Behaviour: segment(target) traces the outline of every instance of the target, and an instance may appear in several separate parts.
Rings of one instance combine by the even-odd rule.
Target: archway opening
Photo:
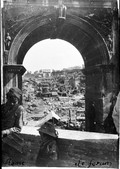
[[[32,72],[36,71],[40,69],[44,69],[61,70],[67,68],[78,66],[82,69],[84,66],[84,61],[81,54],[79,52],[73,45],[66,41],[59,39],[45,39],[47,40],[43,40],[37,43],[30,48],[26,54],[24,59],[23,61],[23,65],[28,71],[32,71]]]
[[[107,90],[105,76],[107,75],[106,66],[109,62],[109,57],[108,50],[103,38],[98,30],[88,21],[82,18],[74,16],[70,14],[67,15],[67,19],[62,22],[58,19],[56,21],[54,13],[50,13],[45,16],[41,17],[36,17],[38,18],[32,20],[18,33],[13,42],[10,50],[8,59],[8,63],[13,65],[18,64],[20,68],[26,54],[31,47],[38,42],[48,38],[57,39],[62,39],[70,43],[75,46],[82,55],[84,59],[85,65],[85,71],[86,78],[85,82],[86,88],[85,96],[86,120],[86,131],[98,131],[103,130],[103,116],[104,112],[103,107],[103,99],[101,91],[105,88],[105,93]],[[17,79],[12,77],[12,82],[11,79],[11,75],[9,76],[6,75],[5,87],[11,85],[11,83],[20,87],[21,88],[22,81],[21,76],[17,75]],[[53,18],[52,19],[46,19],[48,18]],[[90,116],[90,112],[92,112]],[[10,83],[7,82],[10,81]]]
[[[53,115],[54,122],[58,127],[67,129],[71,129],[85,130],[85,100],[84,96],[85,92],[85,76],[83,73],[84,65],[84,61],[79,51],[72,45],[66,41],[59,39],[47,39],[37,43],[29,49],[25,56],[23,61],[23,65],[27,70],[26,74],[23,77],[23,104],[27,111],[26,120],[28,125],[36,126],[40,125],[43,121],[46,115],[49,119],[49,114]]]

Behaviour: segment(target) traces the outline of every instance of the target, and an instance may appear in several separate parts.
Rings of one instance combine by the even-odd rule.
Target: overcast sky
[[[69,43],[65,41],[58,39],[47,39],[45,40],[44,40],[35,44],[27,53],[25,57],[23,62],[23,66],[29,71],[33,72],[37,70],[44,69],[48,69],[61,70],[64,68],[66,68],[76,66],[81,66],[85,64],[81,55],[75,47]]]

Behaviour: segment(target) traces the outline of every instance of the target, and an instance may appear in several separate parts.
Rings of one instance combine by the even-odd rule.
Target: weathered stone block
[[[98,167],[107,168],[105,167],[112,168],[116,168],[118,164],[117,157],[117,148],[118,137],[117,135],[86,132],[67,130],[57,129],[59,135],[58,140],[59,156],[59,160],[53,164],[51,164],[51,165],[63,167]],[[25,164],[29,166],[35,166],[35,162],[39,148],[39,142],[40,138],[39,134],[37,130],[37,127],[24,127],[21,133],[21,137],[26,141],[32,142],[29,144],[29,148],[31,151],[27,154],[26,158],[26,162]],[[27,134],[28,129],[29,129],[31,128],[31,134]]]

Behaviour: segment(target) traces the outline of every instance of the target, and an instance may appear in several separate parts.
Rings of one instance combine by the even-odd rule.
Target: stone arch
[[[68,13],[66,17],[66,20],[60,19],[58,19],[54,13],[52,13],[42,16],[38,16],[34,19],[28,23],[22,28],[13,41],[11,47],[10,52],[9,50],[8,63],[10,65],[22,65],[23,60],[28,50],[36,43],[42,40],[50,38],[56,39],[54,38],[62,39],[69,42],[70,43],[74,46],[76,47],[83,57],[83,59],[85,63],[86,85],[86,93],[85,97],[86,101],[86,130],[89,130],[90,119],[88,116],[90,109],[89,111],[89,106],[90,100],[91,100],[95,102],[96,114],[96,124],[98,124],[96,128],[96,131],[100,131],[102,125],[104,112],[103,111],[103,103],[102,92],[101,92],[104,87],[105,80],[103,74],[104,67],[109,64],[109,55],[106,44],[100,33],[92,26],[89,22],[82,18],[74,16]],[[9,85],[5,81],[5,86],[16,85],[20,85],[18,84],[23,82],[18,77],[17,79],[9,76],[9,80],[7,80],[7,82],[12,80],[13,81]],[[17,83],[15,82],[18,81]]]
[[[73,16],[70,14],[67,15],[67,19],[63,21],[55,18],[57,17],[53,14],[50,14],[46,16],[40,16],[33,20],[24,27],[20,31],[15,38],[11,46],[11,47],[8,58],[8,64],[22,64],[22,62],[26,53],[33,45],[39,41],[49,38],[57,38],[65,40],[69,42],[78,49],[82,55],[86,66],[93,66],[93,63],[96,64],[107,64],[109,61],[109,56],[106,44],[104,40],[98,31],[87,21],[82,18]],[[92,65],[87,64],[90,62],[88,56],[92,56],[89,58],[94,59],[94,62],[92,60]],[[92,54],[96,54],[93,57]],[[52,32],[53,30],[54,28],[54,32]],[[32,43],[31,41],[32,38]],[[87,47],[87,52],[86,50]]]

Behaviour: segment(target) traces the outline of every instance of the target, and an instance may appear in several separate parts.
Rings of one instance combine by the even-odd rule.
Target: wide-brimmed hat
[[[10,88],[9,92],[6,94],[9,96],[14,96],[18,98],[19,99],[20,99],[22,95],[22,91],[18,88],[15,87],[11,88]]]
[[[49,122],[47,122],[41,126],[38,130],[40,132],[44,133],[53,137],[58,137],[58,134],[56,130],[55,129],[53,124]]]

